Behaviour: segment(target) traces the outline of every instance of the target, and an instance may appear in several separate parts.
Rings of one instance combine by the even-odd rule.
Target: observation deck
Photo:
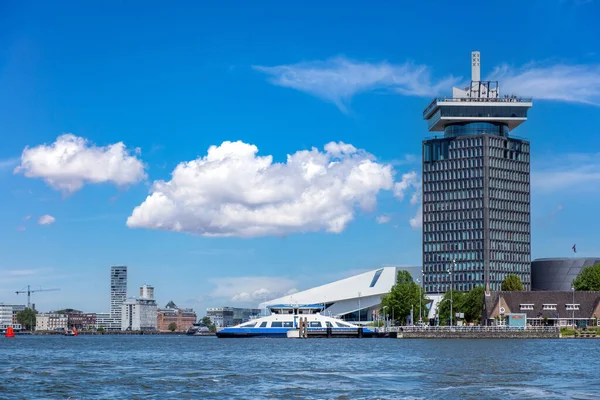
[[[423,110],[423,118],[428,121],[428,128],[430,132],[445,131],[447,127],[454,125],[462,125],[472,123],[489,123],[503,127],[509,132],[527,120],[527,110],[532,107],[532,99],[510,95],[500,96],[498,81],[489,80],[485,81],[480,79],[480,53],[476,51],[472,53],[472,74],[469,86],[461,88],[454,87],[451,97],[436,98]]]
[[[527,110],[532,107],[532,99],[513,96],[506,96],[504,97],[489,97],[440,98],[435,98],[423,112],[423,118],[428,121],[428,127],[429,131],[444,131],[444,127],[449,124],[475,122],[492,122],[504,124],[511,130],[515,129],[519,125],[527,120]]]

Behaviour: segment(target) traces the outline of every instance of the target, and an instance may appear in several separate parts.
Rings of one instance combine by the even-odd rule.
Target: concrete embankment
[[[414,331],[412,332],[397,332],[397,338],[402,339],[555,339],[560,337],[559,331],[551,332],[527,331],[481,331],[477,332],[461,331],[451,332],[453,331]]]

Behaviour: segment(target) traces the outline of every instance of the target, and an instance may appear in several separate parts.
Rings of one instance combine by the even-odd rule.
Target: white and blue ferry
[[[307,321],[307,328],[309,336],[327,335],[328,330],[332,337],[339,337],[358,336],[359,326],[332,317],[328,317],[321,314],[323,307],[322,305],[269,305],[270,315],[252,320],[232,327],[223,328],[216,333],[217,337],[222,338],[257,337],[287,337],[287,331],[297,329],[301,317]],[[374,335],[374,330],[366,327],[362,327],[362,337],[369,337]]]

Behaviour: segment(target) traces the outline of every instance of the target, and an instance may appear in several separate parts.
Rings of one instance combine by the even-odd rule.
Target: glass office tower
[[[126,299],[127,295],[127,266],[111,266],[111,288],[110,295],[111,305],[110,316],[113,321],[114,326],[120,330],[121,322],[122,306]]]
[[[530,289],[530,143],[512,135],[513,130],[527,120],[527,111],[532,105],[532,100],[509,95],[500,96],[498,81],[481,81],[479,75],[480,52],[472,52],[472,79],[468,88],[453,88],[452,98],[435,98],[422,114],[428,122],[429,131],[437,135],[423,141],[423,183],[422,188],[423,210],[423,282],[426,293],[445,293],[452,285],[454,290],[467,291],[476,286],[484,286],[489,290],[499,290],[502,282],[509,273],[519,275],[526,291]]]

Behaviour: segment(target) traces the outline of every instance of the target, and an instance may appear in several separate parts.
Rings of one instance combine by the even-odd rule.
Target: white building
[[[271,305],[284,304],[296,304],[300,305],[315,304],[321,304],[325,305],[324,314],[338,317],[348,321],[363,322],[372,321],[380,308],[382,296],[388,293],[396,282],[397,270],[408,270],[416,281],[420,276],[421,267],[384,267],[334,282],[261,303],[259,307],[264,308]]]
[[[115,325],[118,325],[118,329],[120,330],[121,324],[120,320],[116,320],[115,318],[112,318],[110,312],[104,312],[100,313],[96,313],[96,330],[101,328],[106,331],[113,329]]]
[[[141,299],[127,299],[122,306],[121,319],[121,330],[131,330],[136,331],[157,330],[157,305],[155,300],[151,299]]]
[[[68,326],[68,319],[67,315],[62,314],[50,313],[40,313],[36,315],[36,330],[41,331],[48,331],[67,330]]]
[[[0,331],[5,331],[10,325],[16,330],[21,330],[21,325],[17,323],[14,323],[13,316],[15,312],[15,307],[11,305],[0,304]],[[20,308],[22,306],[15,306]]]
[[[121,318],[122,306],[126,299],[127,295],[127,266],[111,266],[110,294],[111,306],[110,313],[111,317],[114,321],[114,325],[111,325],[110,329],[119,329],[121,325]]]
[[[140,298],[145,299],[154,299],[154,287],[150,285],[144,285],[140,287]]]

